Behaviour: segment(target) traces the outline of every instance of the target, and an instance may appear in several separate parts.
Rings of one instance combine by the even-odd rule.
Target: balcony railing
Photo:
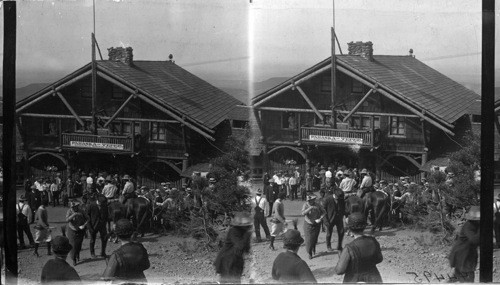
[[[332,144],[355,145],[366,146],[373,146],[373,131],[369,130],[359,130],[337,129],[326,128],[310,127],[301,127],[301,140],[304,142],[327,143]]]
[[[132,153],[134,149],[134,143],[132,137],[116,136],[105,136],[88,134],[68,133],[63,133],[61,140],[62,140],[61,144],[63,149],[84,150],[90,150],[106,152],[119,153]]]

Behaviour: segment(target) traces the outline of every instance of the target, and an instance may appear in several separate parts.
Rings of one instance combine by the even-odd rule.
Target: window
[[[165,142],[166,142],[166,124],[164,123],[156,122],[152,122],[150,125],[150,141]]]
[[[112,87],[112,99],[123,99],[124,95],[123,97],[123,90],[120,88],[114,85]]]
[[[328,73],[328,75],[323,75],[321,78],[320,91],[323,92],[331,92],[331,77]]]
[[[356,80],[352,79],[351,92],[354,93],[363,93],[364,91],[364,87],[362,83]]]
[[[390,118],[390,135],[395,136],[405,136],[405,124],[404,117],[400,117],[392,116]]]
[[[58,128],[56,119],[49,119],[45,118],[44,120],[43,118],[43,135],[53,136],[57,136],[58,134]]]
[[[134,125],[134,131],[135,135],[140,134],[141,134],[141,123],[139,122],[135,122]]]
[[[282,114],[282,129],[295,129],[297,128],[296,123],[296,113],[286,112]]]
[[[373,126],[374,124],[374,129],[380,129],[380,117],[374,117],[374,121]]]
[[[247,125],[247,121],[241,120],[233,120],[232,123],[232,127],[236,129],[245,129]]]
[[[322,121],[317,117],[319,116],[315,116],[315,125],[333,125],[332,116],[330,115],[325,115],[323,114],[324,121]]]

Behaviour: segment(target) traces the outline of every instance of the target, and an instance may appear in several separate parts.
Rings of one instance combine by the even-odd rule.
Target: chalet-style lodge
[[[374,54],[371,42],[350,42],[347,55],[335,55],[335,91],[332,96],[332,65],[330,57],[280,84],[253,98],[251,102],[258,125],[263,149],[263,168],[271,171],[282,168],[291,168],[286,163],[292,161],[303,169],[318,165],[344,166],[368,169],[375,172],[379,178],[393,179],[402,175],[412,176],[416,180],[421,174],[420,170],[425,166],[439,160],[458,147],[453,138],[461,137],[471,126],[470,108],[480,96],[418,60],[412,54],[401,56]]]
[[[96,60],[96,78],[95,115],[97,123],[97,133],[92,122],[92,62],[30,96],[17,102],[18,129],[21,136],[25,176],[35,175],[50,165],[56,166],[64,175],[79,171],[96,170],[137,176],[141,185],[157,184],[162,181],[179,181],[181,172],[190,165],[207,159],[232,131],[228,115],[241,102],[175,64],[172,60],[158,61],[133,60],[132,48],[109,48],[109,60]]]

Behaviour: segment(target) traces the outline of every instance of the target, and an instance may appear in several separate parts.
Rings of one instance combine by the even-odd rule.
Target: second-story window
[[[403,137],[406,135],[405,128],[405,119],[404,117],[392,116],[390,118],[390,135],[393,136],[399,136]]]
[[[289,112],[286,112],[282,113],[282,129],[296,129],[297,127],[297,117],[295,113]]]
[[[52,136],[57,136],[58,132],[58,128],[57,124],[56,119],[50,119],[47,118],[43,119],[43,135]]]
[[[151,122],[150,125],[150,141],[159,142],[166,142],[166,123],[155,122]]]

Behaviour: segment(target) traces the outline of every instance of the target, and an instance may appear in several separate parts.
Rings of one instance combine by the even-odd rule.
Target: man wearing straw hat
[[[312,259],[316,252],[316,246],[321,226],[321,221],[325,215],[324,211],[320,205],[316,204],[316,196],[313,194],[307,196],[307,202],[303,205],[301,214],[304,215],[304,229],[306,244],[306,250],[309,256],[309,259]]]
[[[274,261],[272,269],[272,279],[285,283],[315,283],[317,282],[309,267],[305,261],[300,258],[297,254],[300,246],[304,241],[298,230],[291,229],[286,231],[283,237],[283,244],[286,251],[279,254]]]
[[[448,258],[455,278],[457,278],[459,282],[474,283],[475,272],[478,261],[478,254],[477,249],[480,242],[480,230],[479,226],[480,222],[480,206],[472,206],[466,214],[465,217],[466,221],[462,227],[452,248]]]
[[[217,274],[220,274],[220,283],[241,283],[241,277],[244,267],[244,261],[243,254],[250,252],[250,239],[253,231],[251,231],[253,222],[250,213],[242,212],[236,212],[231,222],[231,227],[227,233],[224,245],[219,252],[214,262],[215,270]]]
[[[74,282],[80,282],[81,280],[78,274],[74,268],[69,265],[66,261],[67,255],[71,251],[72,247],[69,242],[68,238],[61,236],[57,236],[52,240],[53,246],[53,251],[55,255],[55,258],[47,261],[42,270],[41,277],[41,284],[52,284],[56,282],[60,282],[66,284]]]
[[[254,227],[256,238],[256,242],[261,242],[260,227],[261,225],[264,230],[267,239],[270,239],[270,234],[268,226],[266,221],[266,217],[269,212],[269,204],[266,198],[262,196],[262,190],[259,188],[256,193],[256,196],[251,200],[252,206],[252,211],[254,218]]]

